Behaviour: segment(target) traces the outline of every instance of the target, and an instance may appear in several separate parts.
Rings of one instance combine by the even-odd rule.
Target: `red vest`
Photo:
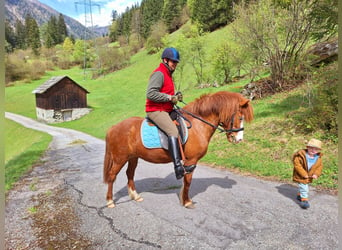
[[[160,63],[159,67],[153,71],[153,73],[159,71],[163,73],[164,77],[164,81],[163,85],[160,90],[161,93],[165,93],[169,95],[174,95],[174,85],[171,74],[168,68],[162,63]],[[171,101],[167,102],[154,102],[148,99],[146,101],[145,112],[162,111],[171,112],[173,109],[173,105]]]

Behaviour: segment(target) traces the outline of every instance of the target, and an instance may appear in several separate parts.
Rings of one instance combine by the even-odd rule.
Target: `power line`
[[[87,61],[86,54],[86,43],[87,37],[89,40],[93,37],[97,56],[98,56],[98,49],[96,41],[96,38],[94,30],[92,11],[92,7],[97,6],[99,11],[99,15],[101,12],[101,5],[98,3],[92,3],[91,0],[86,0],[82,1],[76,1],[74,2],[77,13],[77,6],[79,5],[83,5],[84,7],[84,27],[85,25],[84,34],[84,39],[83,37],[84,43],[84,58],[83,62],[84,76],[85,78],[86,65]],[[88,28],[87,27],[89,23],[91,27],[90,33],[90,37],[88,38],[87,35]],[[99,58],[99,67],[101,67],[101,63]],[[89,21],[89,17],[90,15],[90,19]]]

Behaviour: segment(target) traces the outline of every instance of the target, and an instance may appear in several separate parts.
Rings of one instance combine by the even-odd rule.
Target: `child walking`
[[[300,208],[306,209],[310,207],[308,200],[309,196],[309,183],[312,183],[312,180],[317,178],[321,175],[323,167],[322,160],[322,155],[321,150],[322,142],[316,139],[312,139],[306,144],[306,149],[302,149],[295,152],[292,159],[294,167],[293,172],[293,181],[298,183],[298,191],[297,198],[300,202]]]

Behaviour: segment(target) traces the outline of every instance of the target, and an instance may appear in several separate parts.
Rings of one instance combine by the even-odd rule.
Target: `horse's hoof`
[[[110,208],[114,208],[115,206],[114,201],[112,200],[108,201],[107,202],[107,207]]]
[[[128,189],[129,197],[133,200],[138,202],[142,202],[143,200],[143,198],[135,191],[137,190],[131,190],[129,187]]]
[[[185,204],[184,207],[190,209],[194,209],[195,207],[195,205],[191,202],[189,202]]]
[[[135,201],[140,202],[142,202],[144,200],[143,197],[140,196],[136,198]]]

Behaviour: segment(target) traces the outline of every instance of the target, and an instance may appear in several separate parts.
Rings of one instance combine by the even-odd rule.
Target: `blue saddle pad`
[[[161,131],[158,127],[153,125],[153,126],[150,125],[147,119],[144,119],[141,126],[141,138],[143,145],[147,148],[161,148],[168,149],[168,139],[166,134]],[[183,144],[187,141],[188,135],[188,130],[185,123],[183,119],[181,119],[182,132],[181,136],[182,140],[182,144]]]
[[[147,148],[161,148],[161,141],[160,139],[158,130],[159,130],[157,126],[150,126],[148,123],[147,119],[144,119],[142,123],[141,130],[141,134],[143,145]]]

